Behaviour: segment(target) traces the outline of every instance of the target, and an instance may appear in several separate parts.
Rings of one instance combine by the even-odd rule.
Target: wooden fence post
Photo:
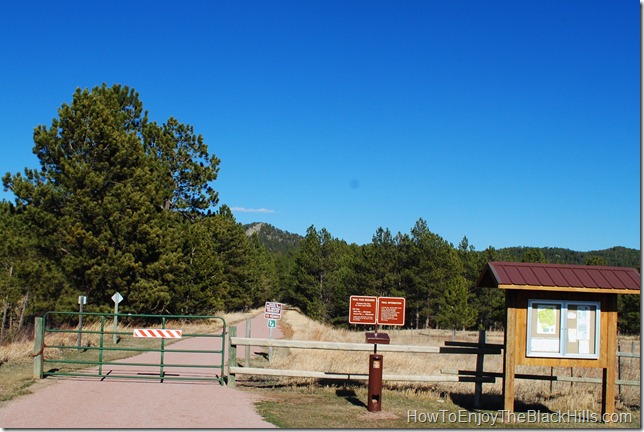
[[[476,408],[480,408],[481,404],[480,402],[482,394],[482,381],[478,381],[475,383],[474,406]],[[484,353],[477,353],[476,368],[476,377],[478,378],[482,377],[482,375],[484,368]],[[484,347],[486,343],[486,334],[485,330],[480,330],[479,333],[478,347],[480,349]]]
[[[236,385],[235,379],[235,374],[231,372],[231,367],[236,366],[237,364],[237,350],[236,345],[232,345],[231,338],[237,336],[237,326],[233,326],[229,328],[229,337],[228,341],[229,345],[228,371],[228,376],[227,385],[233,389]]]
[[[43,329],[43,317],[35,317],[34,338],[34,345],[33,356],[34,360],[33,367],[33,375],[34,379],[43,379],[43,350],[44,346]]]
[[[621,380],[621,359],[620,352],[621,344],[619,340],[617,342],[617,364],[618,368],[617,373],[618,380]],[[622,390],[622,384],[618,385],[618,393],[621,398]]]
[[[250,345],[246,345],[245,350],[245,359],[244,366],[249,368],[250,364]],[[246,338],[251,338],[251,318],[247,318],[245,324],[246,325],[245,332]]]

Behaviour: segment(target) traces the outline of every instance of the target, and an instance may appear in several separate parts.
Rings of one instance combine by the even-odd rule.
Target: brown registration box
[[[387,333],[381,333],[367,332],[366,335],[366,343],[381,344],[390,344],[390,339]]]

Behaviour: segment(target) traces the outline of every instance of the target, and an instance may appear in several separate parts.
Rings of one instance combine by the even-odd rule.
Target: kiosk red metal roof
[[[596,266],[557,264],[506,262],[488,262],[477,283],[481,287],[494,287],[504,289],[529,289],[544,290],[601,292],[619,294],[640,294],[640,275],[638,271],[632,268],[622,267]]]

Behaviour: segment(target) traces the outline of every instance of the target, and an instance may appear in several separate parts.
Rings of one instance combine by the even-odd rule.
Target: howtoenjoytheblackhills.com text
[[[556,412],[543,412],[536,410],[531,410],[524,412],[512,412],[505,410],[486,412],[472,412],[465,410],[452,411],[444,409],[432,412],[417,410],[407,410],[407,423],[439,424],[446,423],[480,426],[493,426],[506,423],[521,424],[550,424],[554,427],[558,424],[593,423],[616,423],[629,424],[633,422],[632,413],[611,413],[601,414],[587,410]]]

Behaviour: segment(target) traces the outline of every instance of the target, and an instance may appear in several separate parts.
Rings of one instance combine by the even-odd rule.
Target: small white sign
[[[265,312],[268,313],[277,313],[277,314],[281,313],[282,309],[282,304],[277,302],[266,302],[265,307]]]
[[[116,292],[111,298],[116,304],[120,303],[123,299],[123,298],[119,292]]]
[[[560,344],[559,339],[553,338],[540,338],[532,337],[531,340],[531,352],[548,353],[560,353]]]
[[[79,296],[78,300],[78,304],[87,304],[87,297],[85,296]]]

